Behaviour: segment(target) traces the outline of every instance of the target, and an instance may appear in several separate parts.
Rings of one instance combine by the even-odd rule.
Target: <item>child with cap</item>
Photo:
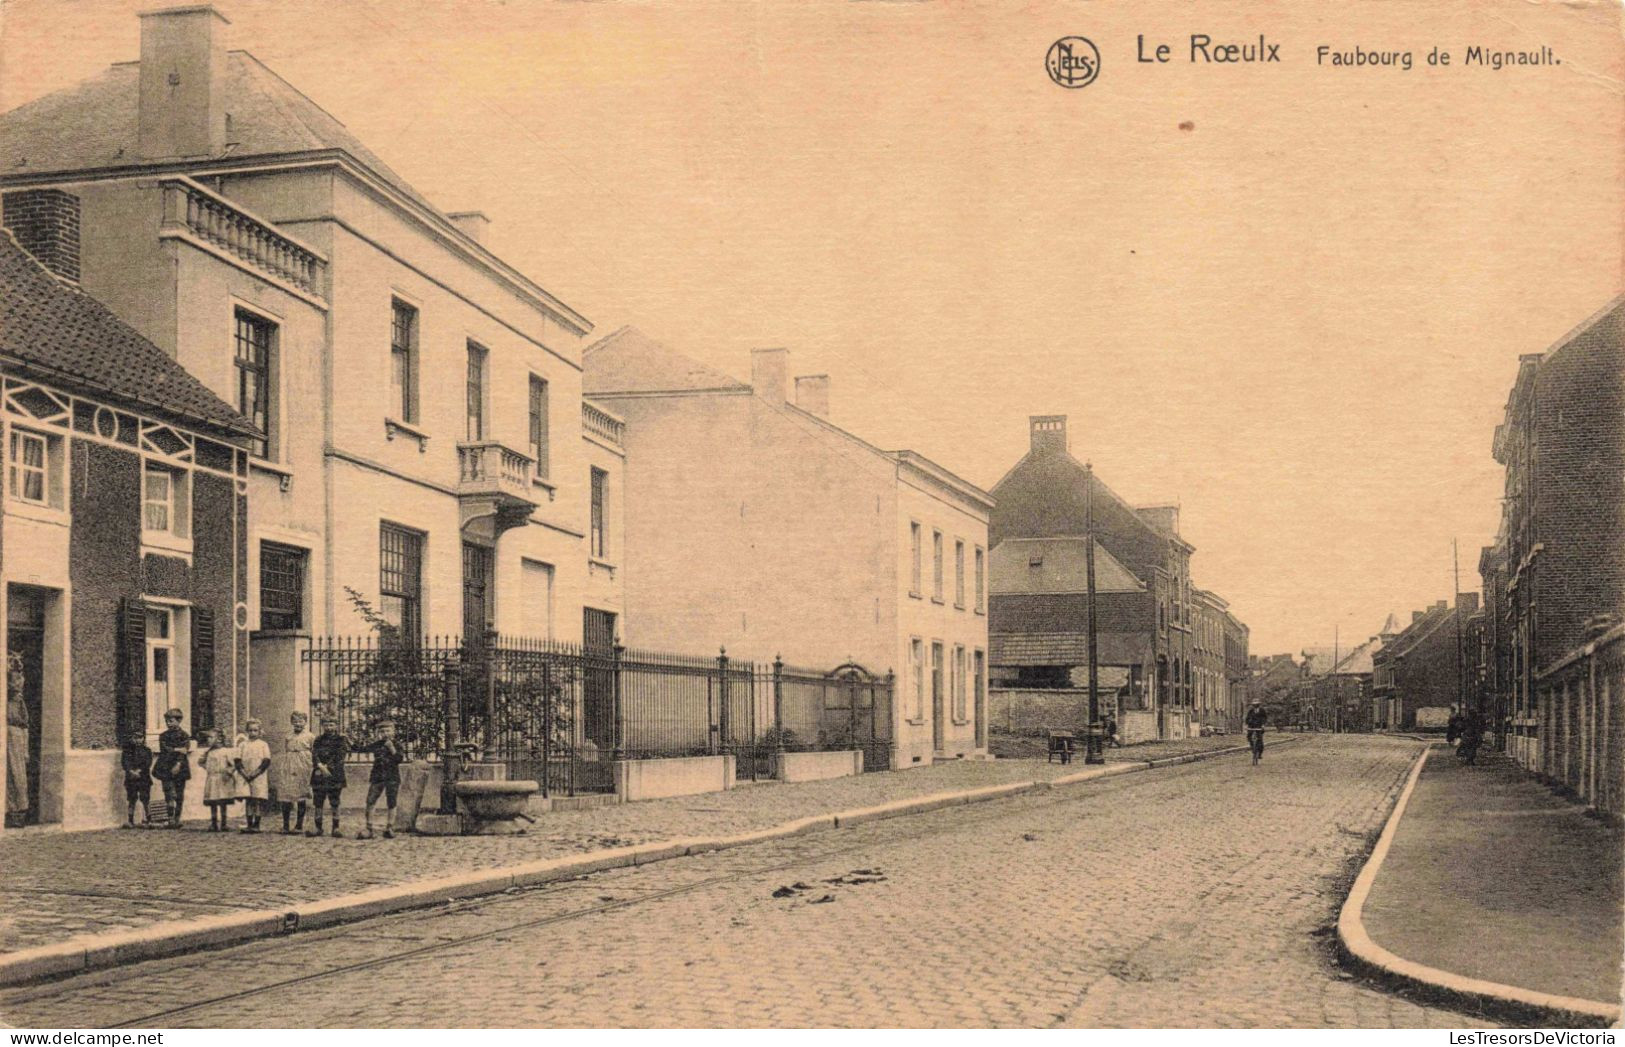
[[[168,815],[168,827],[178,829],[181,823],[186,783],[191,777],[189,756],[192,738],[182,728],[183,712],[178,708],[170,708],[164,715],[166,730],[159,735],[159,750],[151,773],[152,777],[161,782]]]
[[[141,827],[151,827],[150,799],[154,754],[145,742],[145,731],[137,727],[127,730],[121,754],[121,766],[123,771],[127,803],[127,820],[124,828],[136,828],[135,811],[138,801],[142,809]]]
[[[395,738],[396,729],[393,720],[385,719],[378,723],[379,736],[364,749],[373,759],[364,813],[365,827],[360,838],[369,839],[373,837],[373,807],[382,794],[386,799],[387,809],[385,826],[382,834],[385,839],[393,839],[392,826],[397,805],[400,780],[400,766],[404,759],[404,752]]]
[[[337,717],[329,714],[321,717],[322,732],[312,744],[312,767],[310,778],[315,818],[314,827],[306,832],[309,837],[320,837],[323,833],[323,803],[329,804],[332,814],[332,837],[341,837],[339,825],[339,806],[341,793],[346,784],[344,761],[350,750],[349,741],[340,731]]]

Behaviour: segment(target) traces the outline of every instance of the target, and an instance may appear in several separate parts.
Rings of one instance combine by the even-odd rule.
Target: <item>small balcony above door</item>
[[[460,503],[462,527],[467,530],[470,525],[489,518],[494,537],[509,529],[525,524],[538,505],[533,496],[532,473],[534,463],[532,458],[497,441],[483,440],[458,443],[459,478],[457,488]]]

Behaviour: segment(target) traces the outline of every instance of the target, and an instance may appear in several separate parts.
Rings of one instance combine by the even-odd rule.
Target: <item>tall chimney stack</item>
[[[225,146],[226,27],[230,23],[210,5],[193,5],[141,13],[141,51],[138,106],[138,150],[145,159],[220,155]]]
[[[762,348],[752,350],[751,363],[751,383],[755,395],[776,404],[786,403],[788,375],[788,350],[784,348]]]
[[[1065,452],[1068,448],[1066,415],[1048,415],[1046,416],[1030,416],[1030,438],[1031,450],[1036,453],[1057,451]]]
[[[796,406],[823,419],[829,419],[830,403],[830,380],[828,375],[796,376],[794,384],[795,400]]]
[[[9,191],[0,196],[0,223],[11,232],[20,246],[58,277],[77,283],[80,277],[80,202],[78,197],[58,189],[47,188]]]

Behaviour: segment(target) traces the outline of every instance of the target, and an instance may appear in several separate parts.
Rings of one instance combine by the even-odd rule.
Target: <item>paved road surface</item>
[[[733,1026],[1203,1026],[1462,1027],[1481,1023],[1460,1014],[1424,1008],[1351,979],[1332,963],[1330,928],[1366,835],[1379,827],[1417,746],[1385,739],[1321,737],[1269,753],[1260,768],[1231,756],[1062,790],[591,876],[580,881],[0,993],[0,1018],[21,1026]]]

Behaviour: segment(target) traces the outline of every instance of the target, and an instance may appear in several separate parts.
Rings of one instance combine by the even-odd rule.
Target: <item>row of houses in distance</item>
[[[27,800],[7,821],[82,829],[115,819],[119,732],[158,732],[165,708],[180,707],[190,731],[260,718],[275,731],[310,700],[300,658],[316,636],[366,632],[363,605],[404,636],[453,635],[472,645],[494,632],[609,651],[629,642],[702,656],[719,654],[895,675],[891,764],[909,766],[986,752],[988,494],[914,451],[878,449],[830,421],[827,377],[790,378],[783,349],[755,353],[749,383],[714,373],[626,329],[590,345],[592,322],[485,246],[486,215],[438,210],[337,120],[247,52],[226,47],[227,19],[207,5],[143,13],[139,59],[0,116],[7,324],[0,424],[9,462],[0,523],[0,608],[8,621],[3,642],[27,719]]]

